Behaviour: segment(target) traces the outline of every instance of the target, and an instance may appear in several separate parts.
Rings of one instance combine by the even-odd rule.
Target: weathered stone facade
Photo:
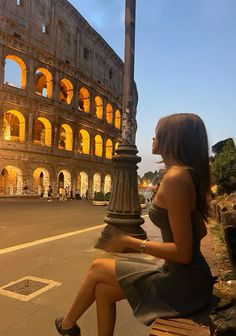
[[[111,158],[118,143],[121,139],[122,111],[123,62],[67,0],[0,0],[0,167],[0,195],[28,194],[32,195],[42,193],[46,194],[50,185],[55,195],[61,185],[85,195],[87,190],[90,197],[97,191],[110,191],[112,168]],[[7,82],[7,63],[15,63],[19,70],[21,78],[19,86]]]

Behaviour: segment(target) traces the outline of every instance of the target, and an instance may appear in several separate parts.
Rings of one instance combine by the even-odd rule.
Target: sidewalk
[[[0,287],[26,276],[34,276],[39,278],[52,280],[60,283],[61,285],[50,289],[27,302],[26,302],[0,295],[0,311],[1,317],[0,332],[0,336],[58,336],[54,326],[55,317],[63,315],[72,302],[78,288],[89,265],[94,259],[107,257],[116,258],[122,257],[122,254],[110,254],[98,249],[94,249],[95,241],[100,235],[101,228],[92,231],[80,233],[75,235],[19,250],[0,255],[1,274],[0,281]],[[134,317],[130,308],[126,301],[122,301],[117,304],[117,322],[114,335],[117,336],[148,336],[150,328],[143,325]],[[85,314],[81,319],[79,323],[82,330],[82,336],[96,336],[96,310],[94,304]],[[211,235],[208,235],[203,241],[203,252],[206,256],[207,260],[211,266],[214,262],[214,249]],[[160,240],[160,232],[151,222],[146,214],[143,227],[151,240]],[[145,255],[128,253],[124,256],[134,258],[144,258],[151,259],[152,257]]]
[[[34,276],[39,278],[52,280],[60,283],[61,285],[50,289],[27,302],[22,301],[2,295],[0,295],[0,311],[1,317],[0,332],[0,336],[56,336],[57,333],[54,327],[54,321],[56,316],[63,315],[71,303],[87,269],[92,260],[105,257],[118,258],[123,256],[120,254],[110,254],[98,249],[94,249],[95,241],[100,235],[100,229],[79,234],[65,238],[47,242],[42,244],[0,255],[1,274],[0,281],[0,287],[27,276]],[[119,336],[124,336],[126,333],[130,336],[147,336],[150,328],[143,325],[134,317],[130,308],[126,301],[122,301],[117,304],[117,322],[114,335]],[[96,336],[96,312],[94,304],[86,313],[80,321],[83,336]],[[149,238],[160,240],[160,231],[154,227],[146,215],[143,227],[148,234]],[[133,258],[141,257],[150,259],[151,257],[138,254],[127,254],[126,256]]]

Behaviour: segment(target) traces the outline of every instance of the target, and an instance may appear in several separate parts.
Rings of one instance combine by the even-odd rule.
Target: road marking
[[[0,249],[0,255],[5,254],[19,250],[34,246],[49,242],[60,239],[76,235],[99,229],[105,227],[106,224],[101,224],[103,225],[99,225],[88,228],[70,232],[46,238],[41,239],[34,241],[18,245],[2,249]]]
[[[72,236],[88,232],[102,228],[106,226],[106,224],[103,224],[99,225],[88,228],[70,232],[46,238],[41,239],[34,241],[18,245],[2,249],[0,249],[0,255],[6,254],[12,252],[23,249],[38,245],[56,240],[61,239]],[[148,217],[148,215],[142,215],[142,217]]]

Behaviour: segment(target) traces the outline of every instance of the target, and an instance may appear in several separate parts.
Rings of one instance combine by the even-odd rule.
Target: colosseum
[[[68,190],[92,197],[95,191],[109,192],[112,184],[112,156],[121,139],[122,120],[123,80],[124,64],[114,51],[67,0],[0,0],[0,54],[1,58],[0,69],[0,195],[47,195],[49,187],[55,196],[61,186]]]

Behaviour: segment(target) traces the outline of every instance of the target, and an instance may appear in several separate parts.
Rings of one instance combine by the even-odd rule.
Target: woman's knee
[[[109,278],[113,276],[114,270],[114,260],[110,259],[95,259],[90,266],[89,271],[89,276],[99,281],[103,281],[107,279],[109,280]]]

